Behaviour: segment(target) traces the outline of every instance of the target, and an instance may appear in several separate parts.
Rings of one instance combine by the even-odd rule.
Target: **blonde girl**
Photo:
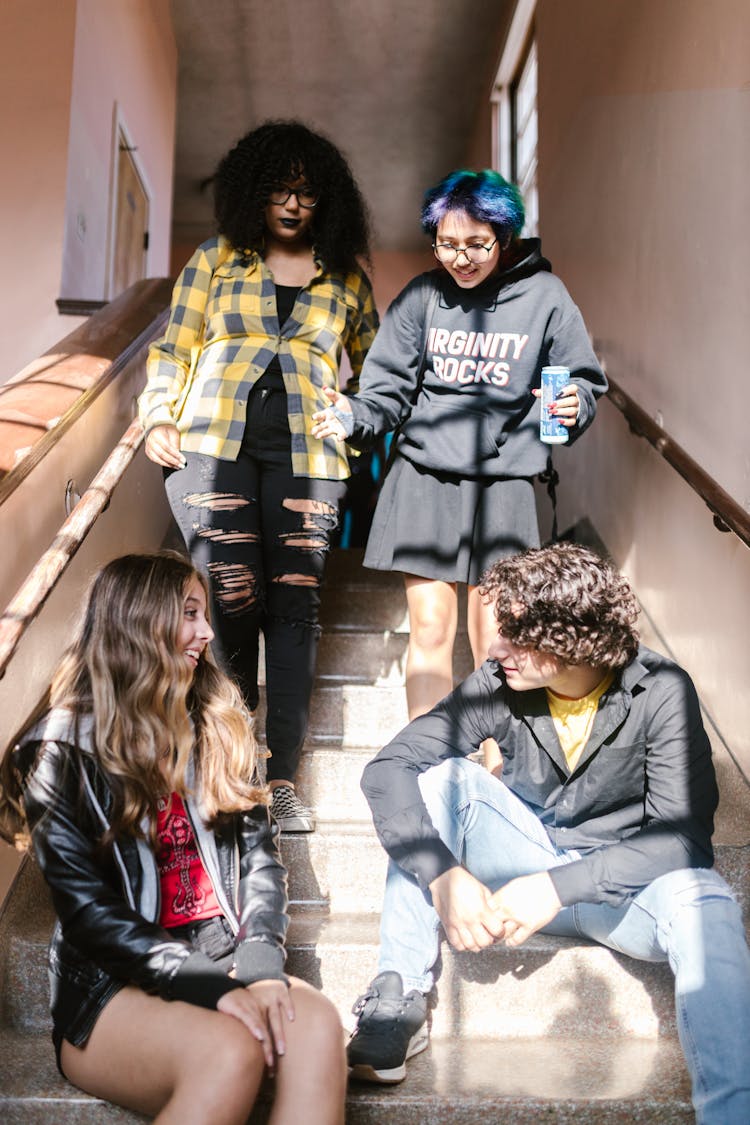
[[[237,689],[212,660],[205,579],[179,555],[165,554],[122,556],[101,569],[91,588],[81,628],[55,674],[44,713],[27,728],[1,766],[0,823],[5,838],[29,837],[50,890],[58,919],[49,952],[53,1038],[61,1073],[82,1090],[167,1123],[239,1124],[246,1122],[266,1073],[276,1077],[271,1123],[342,1123],[345,1075],[341,1028],[333,1006],[307,983],[285,976],[286,877],[267,807],[267,792],[257,779],[257,753],[250,720]]]

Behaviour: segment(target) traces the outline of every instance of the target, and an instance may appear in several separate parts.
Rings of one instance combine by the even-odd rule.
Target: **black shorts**
[[[231,928],[225,917],[221,915],[180,926],[170,928],[168,932],[175,937],[190,944],[196,950],[204,953],[229,973],[234,963],[236,941]],[[68,1079],[61,1067],[61,1050],[64,1036],[54,1029],[52,1036],[58,1070],[63,1077]],[[107,1004],[125,985],[124,981],[112,991],[111,985]],[[96,1017],[104,1010],[104,1004]]]

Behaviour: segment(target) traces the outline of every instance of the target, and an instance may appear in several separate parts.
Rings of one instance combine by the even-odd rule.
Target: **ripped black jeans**
[[[338,507],[344,491],[344,482],[295,477],[291,468],[291,446],[285,392],[255,389],[249,397],[243,449],[235,462],[187,452],[185,469],[165,472],[166,491],[173,513],[195,566],[210,579],[214,654],[239,685],[249,709],[254,710],[258,702],[258,649],[261,630],[265,641],[267,716],[266,737],[271,756],[267,763],[269,780],[294,779],[306,732],[320,629],[318,622],[321,583],[331,535],[338,525]]]

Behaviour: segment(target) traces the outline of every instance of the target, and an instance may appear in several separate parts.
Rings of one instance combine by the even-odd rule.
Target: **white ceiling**
[[[212,233],[210,193],[200,188],[226,150],[243,134],[267,118],[296,117],[327,134],[347,155],[372,211],[377,247],[409,249],[421,245],[418,216],[423,189],[465,161],[477,114],[489,96],[512,0],[173,0],[173,16],[179,56],[179,80],[174,229],[175,240],[195,243]]]

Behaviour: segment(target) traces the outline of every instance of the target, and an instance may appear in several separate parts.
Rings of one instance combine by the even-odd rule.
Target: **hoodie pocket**
[[[403,429],[399,443],[399,450],[409,459],[428,468],[457,475],[474,475],[482,464],[498,457],[499,449],[490,427],[490,420],[485,412],[465,407],[431,403],[417,403]]]

